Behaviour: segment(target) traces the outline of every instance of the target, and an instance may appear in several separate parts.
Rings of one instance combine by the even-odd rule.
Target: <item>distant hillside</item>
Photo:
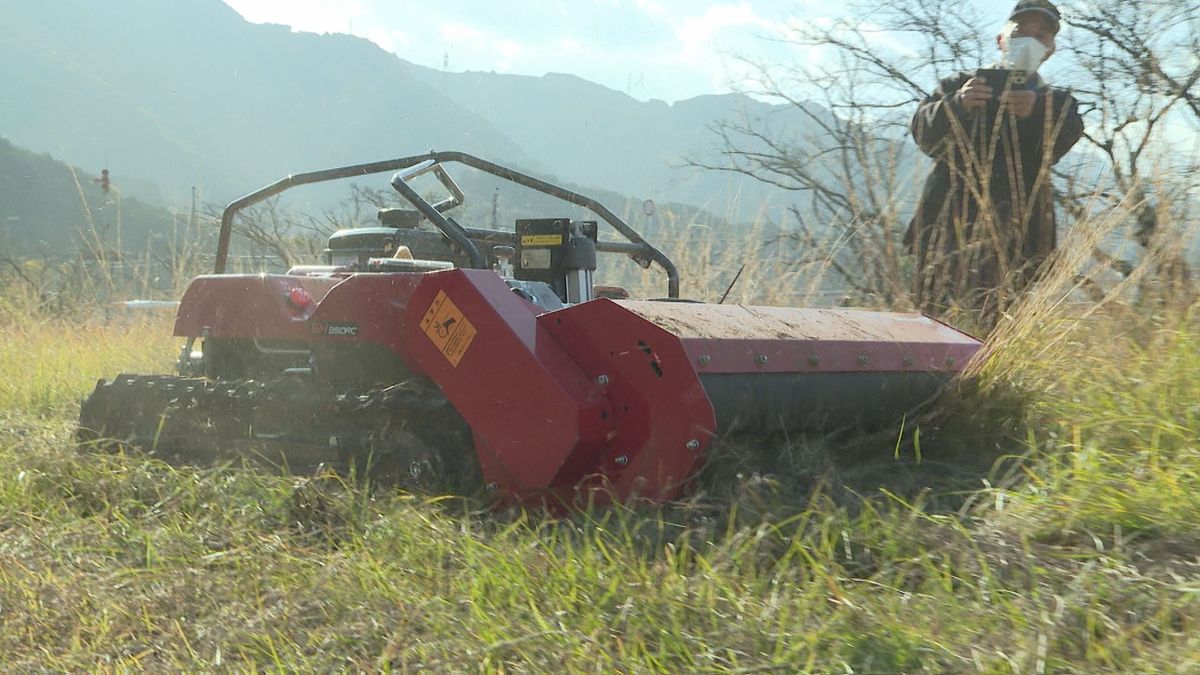
[[[785,201],[795,195],[781,195],[778,189],[740,175],[701,170],[688,165],[688,160],[712,157],[718,140],[711,127],[718,122],[754,119],[787,135],[812,124],[802,113],[788,106],[771,105],[737,94],[696,97],[670,105],[658,100],[645,102],[572,75],[554,74],[538,77],[475,72],[451,73],[410,65],[411,73],[489,122],[565,180],[599,186],[633,196],[693,204],[741,220],[751,220],[767,200]]]
[[[119,247],[131,251],[145,251],[147,246],[166,249],[175,219],[169,212],[113,191],[105,193],[92,180],[93,174],[73,168],[46,155],[39,155],[16,147],[7,141],[0,140],[0,257],[12,256],[75,257],[98,246],[111,250]]]
[[[0,132],[20,146],[48,150],[75,163],[158,179],[176,198],[196,184],[212,199],[222,201],[289,172],[422,152],[434,147],[455,147],[533,165],[515,144],[474,115],[425,84],[406,76],[401,61],[366,41],[351,37],[296,34],[281,26],[251,25],[218,0],[116,0],[100,3],[89,0],[57,0],[52,3],[0,3],[0,80],[6,84],[0,98]]]
[[[283,26],[250,24],[218,0],[57,0],[51,3],[0,2],[0,134],[21,146],[49,152],[79,166],[108,167],[117,175],[159,183],[167,199],[183,201],[194,184],[211,201],[224,201],[286,173],[440,149],[463,149],[549,177],[645,199],[684,202],[743,219],[752,214],[771,193],[761,185],[682,167],[687,157],[703,154],[713,141],[708,125],[746,113],[773,116],[780,125],[802,124],[795,112],[737,96],[710,96],[677,103],[643,102],[573,76],[522,77],[482,73],[445,73],[413,65],[358,37],[293,33]],[[736,199],[740,208],[727,208],[728,199]]]

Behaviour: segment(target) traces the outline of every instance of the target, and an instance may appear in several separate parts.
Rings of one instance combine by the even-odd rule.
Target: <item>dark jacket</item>
[[[1038,94],[1033,114],[1023,120],[1005,111],[1002,116],[996,103],[971,113],[963,109],[953,96],[974,73],[963,72],[941,80],[936,90],[921,103],[911,123],[911,133],[922,151],[936,161],[904,240],[918,256],[919,273],[930,258],[931,247],[940,253],[953,253],[971,242],[962,240],[986,238],[1002,243],[1007,269],[1032,268],[1056,247],[1055,221],[1049,170],[1079,139],[1084,130],[1075,99],[1066,91],[1045,86],[1035,75],[1025,86]],[[981,206],[991,206],[990,218],[981,218]],[[983,228],[979,222],[995,223],[995,228]],[[980,284],[997,283],[996,279],[981,279]]]

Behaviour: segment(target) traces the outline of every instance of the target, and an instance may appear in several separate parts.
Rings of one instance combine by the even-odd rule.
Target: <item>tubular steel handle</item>
[[[393,178],[399,177],[403,180],[407,181],[429,171],[437,164],[435,160],[431,159],[427,159],[416,164],[398,171]]]
[[[411,203],[445,235],[466,252],[471,262],[471,266],[478,269],[488,268],[485,258],[463,228],[452,220],[448,219],[433,205],[426,200],[407,183],[405,171],[398,171],[391,179],[391,186]],[[437,163],[419,168],[415,167],[407,172],[410,178],[430,170],[437,170],[439,177],[450,178]],[[443,180],[444,186],[448,180]]]
[[[444,212],[465,203],[465,195],[459,186],[440,164],[435,160],[430,159],[399,171],[393,177],[393,181],[398,177],[407,182],[419,176],[432,171],[443,186],[450,193],[450,197],[432,205],[439,212]]]
[[[446,151],[291,175],[231,202],[223,212],[214,270],[214,274],[224,274],[226,267],[234,217],[240,210],[298,186],[327,181],[393,171],[404,174],[399,182],[411,191],[404,180],[433,170],[453,197],[432,206],[413,192],[416,198],[405,197],[419,209],[421,202],[435,211],[437,218],[421,213],[442,229],[439,219],[449,226],[444,232],[468,252],[479,250],[473,245],[464,247],[451,232],[459,232],[465,235],[466,231],[451,220],[441,216],[441,212],[462,201],[462,193],[439,164],[446,162],[456,162],[590,210],[624,236],[631,243],[599,242],[597,250],[625,253],[644,265],[656,261],[668,276],[668,297],[679,297],[680,280],[677,269],[671,259],[649,243],[635,230],[601,203],[589,197],[463,152]],[[472,265],[485,267],[472,256]]]

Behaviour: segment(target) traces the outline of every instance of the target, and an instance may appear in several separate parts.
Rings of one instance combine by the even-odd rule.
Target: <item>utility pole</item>
[[[196,225],[197,215],[197,200],[198,194],[196,186],[192,186],[191,191],[191,205],[188,222],[188,228],[189,232],[193,232]]]

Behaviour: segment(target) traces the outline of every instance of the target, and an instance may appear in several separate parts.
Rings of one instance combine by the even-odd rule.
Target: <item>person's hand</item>
[[[965,110],[973,111],[984,107],[991,98],[993,90],[984,80],[977,78],[969,78],[955,94],[955,99]]]
[[[1033,113],[1037,97],[1036,93],[1032,91],[1023,90],[1021,91],[1007,91],[1002,98],[1003,103],[1019,118],[1027,118]]]

